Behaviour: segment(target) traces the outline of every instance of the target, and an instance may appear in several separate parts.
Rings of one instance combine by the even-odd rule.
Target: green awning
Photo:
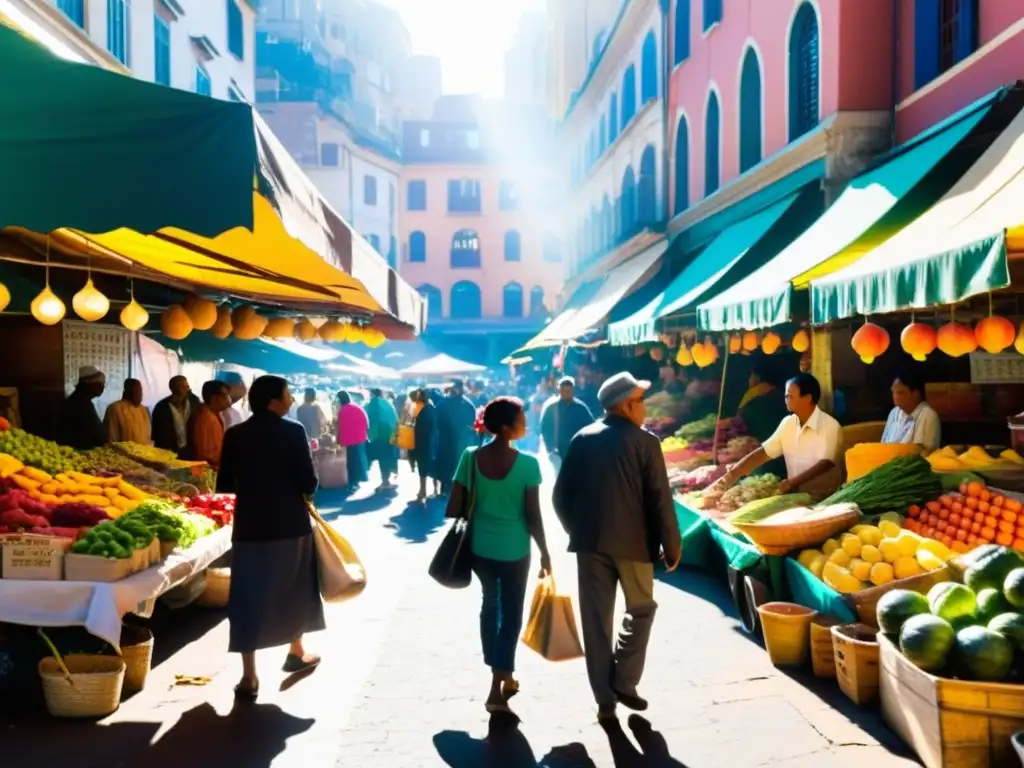
[[[676,276],[663,293],[627,319],[610,325],[608,331],[609,342],[614,345],[625,345],[655,340],[657,320],[691,309],[699,301],[733,284],[747,274],[750,268],[760,267],[763,261],[757,259],[755,264],[745,264],[745,257],[780,221],[793,206],[798,197],[805,197],[805,193],[794,193],[731,226],[716,237]]]
[[[768,263],[716,297],[698,306],[698,324],[701,329],[719,331],[765,328],[792,321],[792,298],[794,287],[807,287],[806,273],[824,274],[841,268],[866,250],[881,243],[918,215],[956,181],[956,173],[933,173],[940,162],[963,141],[986,115],[997,94],[993,94],[928,135],[901,149],[893,159],[851,181],[840,196],[811,227]],[[983,146],[973,150],[980,155]]]
[[[817,324],[848,317],[948,304],[1010,285],[1007,257],[1007,237],[1015,237],[1024,220],[1024,112],[1020,112],[970,168],[934,205],[893,237],[846,268],[811,282],[812,321]]]

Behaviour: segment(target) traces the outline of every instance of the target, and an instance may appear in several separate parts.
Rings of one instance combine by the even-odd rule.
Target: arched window
[[[817,126],[820,120],[819,87],[820,74],[819,67],[820,52],[819,29],[815,10],[809,2],[804,2],[797,11],[791,28],[788,52],[789,118],[789,140],[793,141]]]
[[[621,239],[626,239],[634,233],[636,222],[636,187],[634,173],[632,167],[627,167],[622,180],[621,189],[619,229]]]
[[[601,222],[601,228],[603,236],[602,244],[604,248],[610,248],[614,245],[615,237],[615,228],[611,203],[609,198],[606,194],[603,199],[600,216]]]
[[[600,118],[599,129],[599,154],[602,154],[608,148],[607,121],[605,115],[602,114]]]
[[[442,317],[442,295],[440,289],[430,284],[422,284],[416,290],[423,296],[427,303],[428,315],[428,319],[437,319]]]
[[[540,286],[535,286],[531,289],[530,296],[530,316],[536,317],[547,314],[547,309],[544,302],[544,289]]]
[[[739,160],[740,172],[743,173],[762,161],[762,86],[760,62],[753,48],[748,48],[742,62],[739,101]]]
[[[481,293],[479,288],[473,281],[460,281],[451,286],[450,315],[451,319],[477,319],[481,317]]]
[[[681,213],[689,207],[689,148],[688,125],[685,115],[681,115],[678,123],[675,140],[674,187],[674,214]]]
[[[469,229],[463,229],[457,231],[453,236],[450,254],[450,268],[479,268],[481,263],[480,243],[477,231]]]
[[[523,290],[521,284],[512,282],[505,285],[503,289],[503,316],[507,318],[517,318],[523,316],[524,304]]]
[[[410,234],[409,241],[409,253],[408,258],[409,262],[426,262],[426,241],[425,234],[421,231],[414,231]]]
[[[618,105],[618,98],[617,94],[613,92],[610,98],[610,103],[608,119],[608,123],[609,145],[613,143],[617,137],[618,133],[618,120],[619,116]]]
[[[690,23],[691,15],[690,0],[676,0],[674,26],[674,63],[679,64],[690,56]]]
[[[649,101],[657,99],[659,92],[658,58],[657,51],[657,41],[653,31],[649,31],[644,40],[641,52],[641,104],[645,104]]]
[[[562,252],[561,243],[558,237],[553,233],[549,232],[544,234],[542,259],[546,262],[553,263],[561,262],[562,258]]]
[[[709,196],[718,189],[720,182],[720,108],[717,94],[712,90],[709,95],[706,111],[705,132],[705,163],[704,174],[705,178],[704,191],[704,197]]]
[[[504,261],[521,261],[521,237],[518,231],[513,229],[505,232],[504,237]]]
[[[634,65],[630,64],[625,71],[623,78],[621,101],[621,113],[620,130],[625,130],[631,120],[636,112],[636,74]]]
[[[642,153],[640,166],[637,195],[638,225],[647,226],[657,222],[657,196],[655,151],[653,145],[647,145]]]

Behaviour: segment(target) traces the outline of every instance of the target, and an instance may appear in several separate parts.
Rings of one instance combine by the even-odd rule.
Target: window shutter
[[[977,46],[977,8],[974,0],[960,0],[957,4],[958,8],[956,38],[954,45],[955,61],[959,62],[965,59],[975,51]]]
[[[690,54],[690,0],[676,0],[674,31],[674,63],[678,64],[688,58]]]
[[[709,100],[706,117],[705,146],[705,183],[704,196],[706,197],[717,191],[720,181],[720,125],[719,103],[716,95],[712,94]]]
[[[914,78],[915,88],[919,88],[931,81],[939,74],[940,56],[940,0],[935,0],[923,2],[919,1],[914,3]]]

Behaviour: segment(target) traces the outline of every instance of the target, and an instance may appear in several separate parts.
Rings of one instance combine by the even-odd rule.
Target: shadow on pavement
[[[736,612],[730,594],[722,581],[710,575],[694,570],[680,568],[670,573],[660,570],[656,570],[655,575],[656,580],[690,594],[717,607],[724,615],[735,616]]]
[[[317,493],[316,500],[317,507],[323,517],[328,521],[344,516],[356,516],[385,509],[393,503],[395,498],[395,491],[377,492],[370,490],[368,483],[366,490],[361,489],[354,494],[343,489],[322,490]],[[356,498],[350,497],[357,494]]]
[[[444,498],[427,499],[426,504],[409,503],[401,513],[390,518],[388,526],[394,528],[396,536],[411,543],[425,543],[430,535],[444,525],[445,521],[444,515],[447,502]]]
[[[477,739],[462,731],[443,731],[435,735],[433,740],[439,756],[450,768],[597,768],[582,744],[573,744],[554,748],[538,761],[526,737],[519,729],[519,720],[514,716],[491,715],[486,739]]]
[[[639,715],[631,715],[628,720],[628,725],[639,745],[639,749],[630,741],[618,720],[614,720],[602,723],[602,728],[607,735],[614,762],[615,768],[687,768],[684,764],[671,756],[664,735],[654,730],[650,722]]]

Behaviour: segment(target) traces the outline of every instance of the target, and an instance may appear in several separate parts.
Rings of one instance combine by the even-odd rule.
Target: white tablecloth
[[[115,646],[119,645],[122,616],[135,611],[142,604],[183,583],[206,568],[231,548],[231,528],[227,527],[200,539],[188,550],[175,550],[161,563],[117,582],[109,583],[70,581],[39,581],[0,579],[0,622],[42,627],[83,626],[91,633]]]

